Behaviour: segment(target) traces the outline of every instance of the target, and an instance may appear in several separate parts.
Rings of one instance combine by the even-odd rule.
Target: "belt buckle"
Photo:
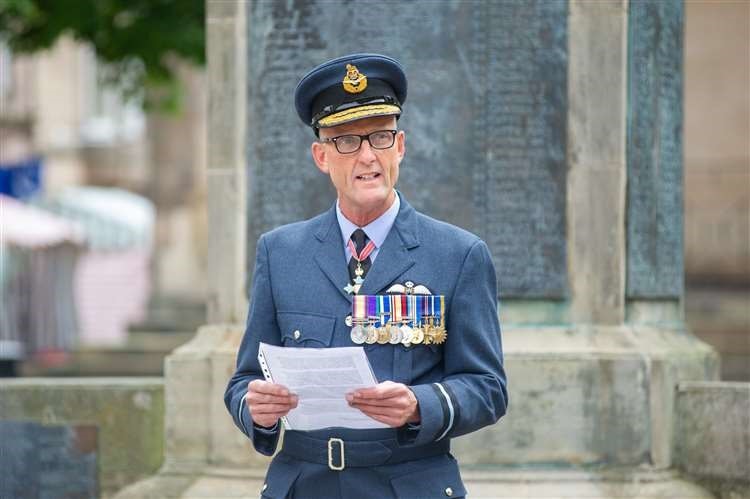
[[[328,447],[328,465],[329,469],[336,471],[344,470],[345,466],[344,440],[338,438],[329,438],[327,443]],[[338,443],[340,447],[340,465],[336,466],[333,461],[333,443]]]

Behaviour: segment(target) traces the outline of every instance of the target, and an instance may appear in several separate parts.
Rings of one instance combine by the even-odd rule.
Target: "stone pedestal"
[[[659,497],[708,498],[712,496],[672,471],[674,389],[680,380],[715,379],[719,367],[714,351],[687,333],[640,323],[636,325],[584,327],[507,327],[503,335],[512,408],[497,425],[454,440],[453,447],[472,497],[613,497],[638,498]],[[235,355],[244,329],[238,326],[217,325],[201,328],[191,342],[177,349],[166,362],[166,461],[159,475],[122,490],[116,499],[196,498],[221,497],[257,497],[269,458],[257,454],[226,413],[222,399],[226,382],[233,372]]]
[[[189,497],[220,497],[234,497],[254,497],[259,487],[253,482],[261,478],[270,459],[255,452],[244,435],[235,427],[224,406],[223,396],[226,385],[234,370],[236,353],[245,328],[238,325],[219,325],[203,326],[191,341],[175,350],[165,361],[165,462],[157,475],[124,489],[115,496],[119,499]],[[226,485],[209,485],[221,480],[227,481]],[[204,494],[201,490],[212,491]]]
[[[77,449],[95,463],[99,495],[106,498],[134,481],[147,477],[158,470],[164,453],[164,387],[162,378],[95,378],[26,377],[0,380],[0,421],[37,423],[43,426],[76,428],[89,427],[91,439],[85,437],[86,431],[80,435],[83,448]],[[66,496],[63,489],[54,489],[56,480],[65,480],[78,472],[69,465],[67,457],[59,454],[54,444],[42,449],[33,449],[34,438],[29,441],[22,437],[13,446],[13,438],[0,438],[0,453],[4,453],[4,458],[18,461],[34,474],[37,466],[37,483],[24,483],[22,477],[14,477],[0,486],[1,497],[90,497],[86,494],[73,492]],[[20,486],[22,492],[10,492],[5,487],[15,483]],[[3,466],[3,480],[13,471]],[[26,463],[19,453],[29,453],[30,462]]]
[[[503,335],[512,408],[497,425],[454,440],[454,453],[463,465],[482,465],[550,467],[559,470],[617,468],[664,470],[672,466],[674,394],[676,383],[682,380],[715,378],[719,364],[712,349],[688,334],[645,325],[523,328],[508,328]]]

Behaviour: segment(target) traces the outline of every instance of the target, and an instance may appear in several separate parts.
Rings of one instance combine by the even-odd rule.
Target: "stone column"
[[[208,107],[208,148],[207,152],[209,216],[208,259],[208,324],[243,322],[247,311],[245,286],[246,270],[246,102],[246,73],[247,61],[245,7],[244,2],[230,2],[219,0],[208,0],[207,5],[207,43]]]
[[[246,139],[247,47],[246,4],[238,1],[207,0],[207,6],[208,154],[207,162],[208,220],[208,325],[200,328],[193,340],[178,349],[167,358],[165,366],[166,386],[166,469],[183,472],[187,469],[202,469],[207,466],[246,465],[261,458],[251,451],[246,438],[234,427],[223,403],[223,394],[234,367],[236,352],[244,330],[243,324],[247,311],[246,286]]]
[[[574,323],[620,325],[625,319],[626,207],[626,187],[627,167],[625,159],[626,144],[627,42],[627,0],[607,0],[597,1],[573,0],[569,3],[568,130],[568,178],[567,188],[568,272],[571,291],[571,319]]]
[[[208,241],[208,325],[201,327],[191,341],[175,350],[165,361],[165,462],[158,475],[130,486],[115,496],[120,499],[179,497],[213,497],[224,494],[242,496],[259,487],[257,483],[232,486],[230,477],[249,469],[252,465],[265,466],[267,460],[253,451],[246,437],[235,428],[223,402],[225,387],[234,370],[236,354],[244,329],[244,321],[247,311],[246,286],[246,233],[247,229],[246,170],[246,144],[247,42],[246,3],[242,1],[206,0],[207,79],[208,83],[207,167]]]

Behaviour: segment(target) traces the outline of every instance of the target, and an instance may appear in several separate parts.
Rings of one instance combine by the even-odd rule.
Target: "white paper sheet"
[[[298,407],[289,412],[284,422],[287,429],[307,431],[329,427],[341,427],[362,429],[371,428],[385,428],[388,426],[367,416],[358,409],[350,407],[345,398],[346,394],[356,389],[374,386],[378,383],[362,347],[318,348],[301,348],[281,347],[260,343],[258,358],[267,380],[283,385],[299,397]]]

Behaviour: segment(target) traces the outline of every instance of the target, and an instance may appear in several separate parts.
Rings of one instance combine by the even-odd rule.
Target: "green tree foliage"
[[[205,61],[205,0],[0,0],[0,35],[13,52],[32,53],[52,47],[61,35],[70,35],[78,41],[90,43],[100,61],[104,62],[108,70],[108,77],[129,95],[146,88],[146,105],[163,109],[175,108],[179,101],[179,86],[175,71],[175,61],[181,59],[202,66]]]

